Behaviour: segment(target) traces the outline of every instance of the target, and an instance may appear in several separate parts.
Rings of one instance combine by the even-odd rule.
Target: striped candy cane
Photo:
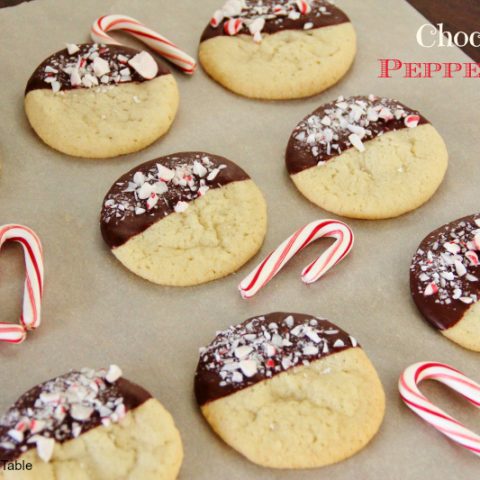
[[[20,325],[7,324],[0,322],[0,341],[18,344],[25,340],[27,331],[38,328],[41,322],[41,302],[43,290],[43,285],[44,271],[42,246],[38,237],[29,227],[11,224],[0,227],[0,249],[5,242],[10,241],[16,242],[22,245],[24,252],[26,271],[26,276],[24,288],[23,308],[20,319]]]
[[[432,426],[458,444],[480,456],[480,436],[472,432],[442,410],[431,403],[419,390],[417,385],[424,380],[435,380],[441,382],[462,395],[474,406],[480,407],[480,385],[449,365],[432,362],[421,362],[410,366],[402,374],[399,381],[399,388],[401,397],[408,407]]]
[[[161,56],[165,58],[178,67],[186,74],[193,74],[196,69],[196,63],[193,58],[181,50],[173,43],[158,33],[148,28],[133,18],[123,15],[117,15],[113,14],[100,17],[93,23],[90,34],[94,42],[120,45],[120,43],[106,33],[109,31],[122,30],[130,34],[147,45]]]
[[[334,266],[346,257],[353,247],[354,237],[352,230],[343,222],[332,220],[321,220],[312,222],[300,229],[287,239],[275,250],[240,283],[239,288],[242,297],[246,299],[252,297],[276,275],[294,255],[302,250],[317,239],[326,237],[335,238],[336,242],[323,253],[320,257],[303,269],[301,278],[304,283],[310,284],[318,280]]]

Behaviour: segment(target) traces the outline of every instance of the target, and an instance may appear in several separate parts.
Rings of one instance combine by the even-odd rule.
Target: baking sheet
[[[350,15],[359,35],[359,51],[354,67],[340,84],[315,98],[288,102],[251,101],[231,94],[207,78],[201,68],[192,79],[175,72],[181,92],[181,107],[174,127],[166,137],[140,153],[106,161],[74,159],[49,149],[29,129],[22,107],[24,85],[37,64],[66,43],[87,41],[90,23],[101,14],[124,13],[143,21],[194,54],[201,32],[221,0],[72,1],[40,0],[0,10],[1,71],[0,174],[0,223],[24,223],[35,229],[43,240],[46,258],[46,283],[42,327],[19,346],[0,345],[0,411],[6,409],[25,389],[71,368],[119,363],[127,377],[149,389],[172,412],[184,440],[185,456],[181,479],[363,479],[478,478],[478,458],[454,445],[409,412],[399,399],[396,383],[403,368],[417,360],[447,361],[479,381],[479,356],[454,345],[428,326],[419,316],[409,297],[408,270],[411,257],[423,236],[445,222],[480,210],[478,194],[480,184],[478,118],[478,79],[378,79],[377,59],[396,57],[406,61],[472,61],[457,48],[429,49],[418,47],[414,35],[425,19],[405,2],[398,0],[338,0],[338,4]],[[387,396],[387,414],[380,432],[366,450],[345,462],[318,470],[297,472],[277,471],[257,467],[223,444],[210,430],[197,411],[191,388],[199,347],[210,342],[216,331],[251,316],[277,310],[296,311],[325,316],[357,337],[379,371]],[[307,202],[293,187],[284,169],[283,154],[290,132],[300,119],[319,105],[338,96],[371,93],[395,97],[425,114],[445,138],[450,154],[450,167],[445,181],[433,199],[421,209],[397,219],[377,222],[349,221],[358,239],[351,256],[316,284],[307,287],[299,281],[300,270],[327,242],[306,249],[252,301],[242,301],[235,286],[267,253],[299,227],[314,219],[333,217]],[[103,196],[115,179],[135,165],[172,152],[192,149],[216,153],[236,161],[250,173],[266,196],[269,207],[269,231],[261,253],[234,276],[199,287],[179,289],[158,287],[131,274],[109,253],[100,236],[98,218]],[[5,246],[0,258],[0,321],[16,321],[20,311],[23,271],[20,247]],[[472,427],[480,429],[478,411],[443,387],[428,384],[423,390]]]

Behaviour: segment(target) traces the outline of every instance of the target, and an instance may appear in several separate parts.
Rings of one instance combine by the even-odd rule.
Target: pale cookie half
[[[22,395],[0,420],[0,457],[6,467],[0,469],[0,480],[20,479],[35,480],[173,480],[177,477],[183,458],[182,441],[171,416],[158,401],[142,388],[120,377],[121,372],[118,367],[112,366],[107,370],[97,370],[85,369],[74,371],[41,384]],[[10,469],[16,462],[25,465],[21,472]]]
[[[132,272],[154,283],[173,286],[186,286],[199,284],[223,277],[237,270],[260,250],[266,233],[266,203],[258,187],[240,167],[225,158],[201,152],[183,152],[156,159],[136,167],[116,181],[104,200],[101,216],[101,229],[103,237],[115,256]]]
[[[202,35],[199,50],[199,59],[203,67],[212,78],[228,89],[243,96],[262,99],[294,99],[318,94],[336,83],[346,74],[354,59],[356,51],[356,34],[348,17],[339,9],[326,0],[313,0],[301,3],[294,0],[229,0],[222,9],[217,11]]]
[[[416,305],[426,320],[446,337],[467,349],[480,352],[480,247],[480,213],[461,218],[443,226],[428,235],[421,243],[412,261],[410,275],[411,294]]]
[[[84,44],[73,45],[50,56],[33,73],[27,85],[25,95],[25,110],[31,126],[42,140],[51,147],[69,155],[90,158],[106,158],[136,152],[148,146],[166,133],[173,122],[178,108],[179,96],[176,81],[168,68],[155,60],[150,54],[126,47],[114,45]]]
[[[344,460],[364,448],[381,427],[385,408],[385,397],[382,385],[372,364],[355,339],[330,322],[309,315],[278,312],[255,317],[219,333],[210,345],[200,350],[200,357],[195,377],[195,394],[203,415],[216,433],[228,444],[253,462],[267,467],[296,469],[319,467]]]
[[[443,180],[448,164],[448,154],[444,141],[432,125],[420,114],[397,101],[372,95],[346,98],[340,97],[335,101],[319,108],[300,122],[291,135],[286,154],[286,167],[295,185],[307,199],[324,209],[342,216],[363,219],[384,219],[398,216],[420,207],[431,198]]]

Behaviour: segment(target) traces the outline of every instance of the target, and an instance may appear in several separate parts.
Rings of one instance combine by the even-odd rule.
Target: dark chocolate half
[[[412,297],[417,307],[427,321],[437,329],[444,330],[452,327],[460,321],[468,309],[479,300],[480,292],[480,267],[479,263],[480,249],[480,213],[461,218],[443,226],[428,235],[421,243],[412,261],[410,269],[410,285]]]
[[[128,60],[141,52],[133,48],[119,45],[103,45],[91,43],[75,45],[79,50],[71,55],[66,48],[55,53],[42,62],[34,72],[27,83],[25,94],[35,89],[52,89],[52,82],[58,82],[58,91],[65,91],[80,88],[88,88],[94,86],[109,86],[132,82],[143,82],[147,80],[128,64]],[[101,76],[96,76],[93,70],[93,61],[95,57],[99,57],[109,63],[110,72]],[[155,59],[158,66],[157,77],[171,73],[169,69],[161,62]],[[78,74],[77,80],[85,78],[90,80],[77,85],[75,81],[72,82],[72,75]],[[86,76],[90,75],[96,79],[94,80]]]
[[[128,411],[136,408],[151,398],[150,394],[141,387],[122,378],[110,383],[105,378],[106,370],[97,371],[83,368],[81,371],[73,371],[32,388],[20,397],[16,402],[0,419],[0,465],[16,460],[26,451],[36,447],[35,437],[51,438],[60,443],[76,438],[80,435],[107,422],[117,422]],[[83,409],[80,413],[91,411],[90,415],[82,420],[78,419],[78,408]]]
[[[297,366],[307,365],[311,362],[341,351],[358,346],[358,341],[329,321],[305,314],[276,312],[265,315],[253,317],[218,334],[211,344],[201,349],[194,382],[196,400],[200,406],[235,393]]]
[[[355,136],[354,140],[360,141],[360,146],[367,141],[389,132],[407,128],[407,123],[412,126],[430,123],[419,112],[410,108],[395,100],[368,95],[370,96],[357,96],[346,98],[340,97],[335,101],[322,106],[303,119],[294,130],[290,138],[286,152],[286,164],[289,175],[293,175],[302,171],[319,165],[339,155],[346,150],[354,147],[351,135]]]
[[[131,238],[141,233],[158,221],[175,212],[181,212],[188,208],[188,203],[202,196],[210,189],[219,188],[233,182],[246,180],[250,178],[246,172],[234,163],[222,157],[202,152],[181,152],[156,159],[135,167],[116,181],[104,199],[100,220],[102,236],[109,247],[114,248],[124,244]]]
[[[210,24],[206,27],[201,37],[201,42],[220,36],[228,36],[224,28],[225,22],[232,18],[239,18],[243,20],[253,20],[257,18],[261,18],[265,19],[265,25],[260,33],[272,34],[286,30],[296,30],[313,29],[331,26],[349,22],[350,21],[346,14],[327,0],[310,0],[311,10],[309,13],[301,14],[294,0],[245,0],[246,7],[242,9],[241,14],[230,17],[226,17],[215,28]],[[238,34],[250,34],[248,27],[245,24]]]

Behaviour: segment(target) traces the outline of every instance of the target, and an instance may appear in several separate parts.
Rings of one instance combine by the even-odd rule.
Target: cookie
[[[107,158],[139,151],[154,142],[168,131],[175,117],[179,101],[179,95],[175,79],[168,68],[155,60],[149,53],[118,45],[80,44],[73,45],[50,56],[35,70],[27,84],[25,94],[25,110],[30,124],[39,137],[52,148],[73,156],[93,158]]]
[[[216,81],[231,91],[246,97],[275,100],[301,98],[318,94],[336,83],[346,74],[354,59],[356,51],[356,33],[346,14],[326,0],[228,0],[222,9],[215,12],[211,21],[202,34],[199,49],[199,60],[206,72]]]
[[[443,139],[425,117],[395,100],[371,96],[340,97],[335,101],[319,108],[300,122],[294,130],[289,141],[286,153],[286,164],[288,172],[295,185],[307,199],[324,209],[339,215],[354,218],[375,220],[396,217],[419,207],[431,198],[443,180],[448,165],[448,153]]]
[[[384,392],[376,371],[355,339],[330,322],[310,315],[278,312],[255,317],[219,333],[210,345],[200,350],[200,357],[195,377],[195,396],[204,416],[213,429],[225,442],[256,464],[273,468],[310,468],[323,466],[344,460],[364,448],[377,432],[383,420],[385,405]]]
[[[175,479],[179,471],[183,456],[181,439],[171,416],[158,401],[142,388],[122,378],[120,368],[112,366],[107,370],[84,369],[71,372],[34,387],[19,398],[0,420],[0,461],[4,463],[0,473],[0,480],[18,479],[33,480],[119,480]],[[11,470],[16,462],[25,466],[22,472]]]
[[[118,260],[134,273],[152,282],[163,285],[178,286],[196,285],[223,277],[237,270],[261,248],[266,232],[266,204],[260,191],[244,170],[225,158],[201,152],[185,152],[166,156],[140,165],[118,179],[105,197],[101,214],[101,231],[105,241]]]
[[[467,349],[480,352],[480,268],[479,264],[480,238],[480,214],[463,217],[443,226],[428,235],[421,243],[412,261],[410,269],[410,284],[412,297],[420,312],[429,323],[446,337]]]

